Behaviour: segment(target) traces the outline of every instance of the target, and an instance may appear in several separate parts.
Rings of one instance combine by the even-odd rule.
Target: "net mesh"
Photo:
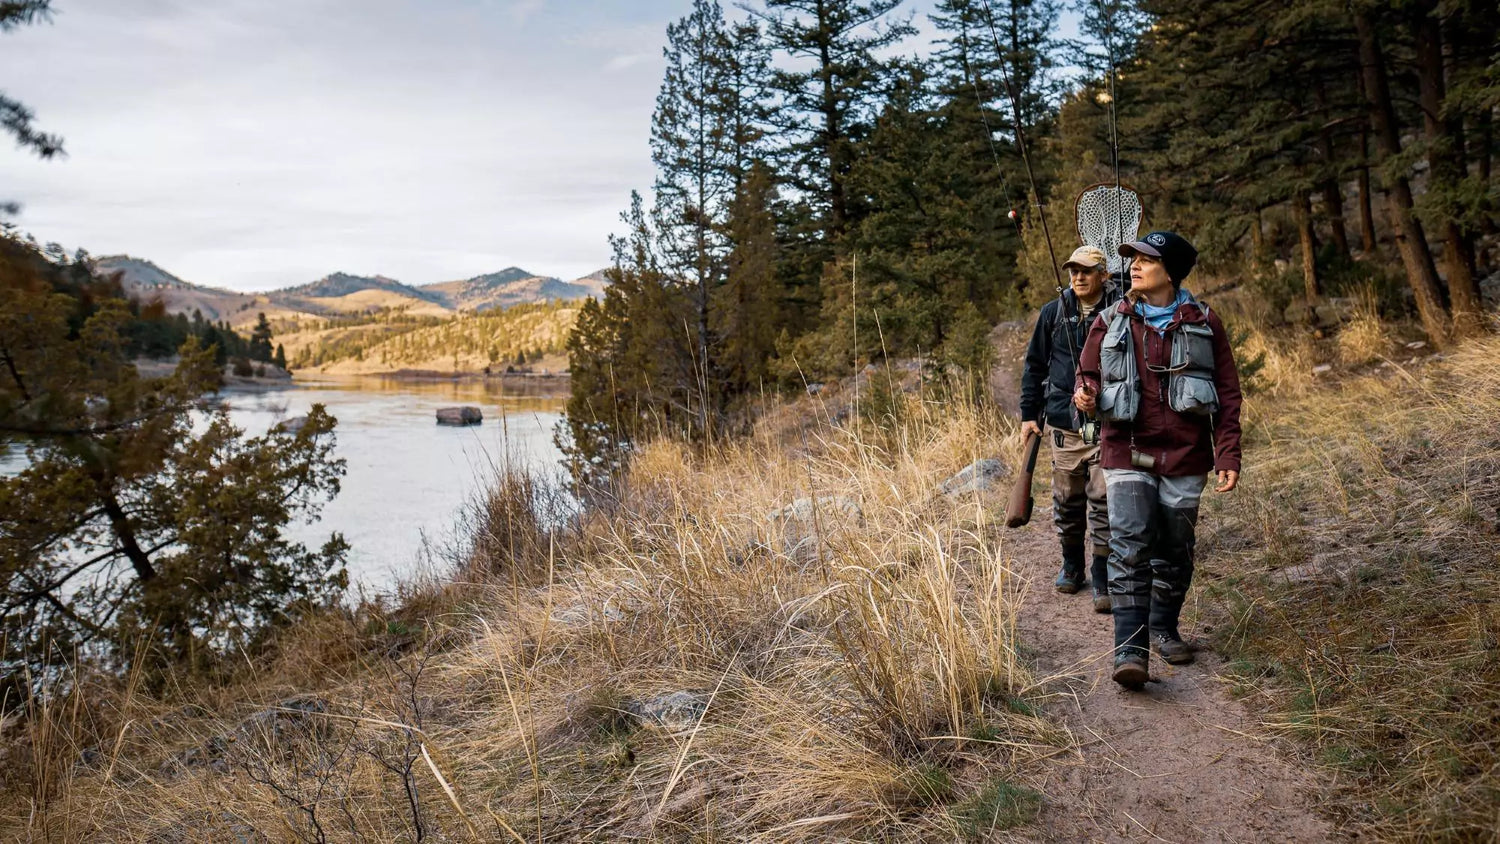
[[[1123,243],[1131,241],[1137,237],[1143,214],[1143,208],[1137,194],[1131,188],[1109,184],[1099,184],[1084,190],[1079,196],[1076,204],[1078,233],[1083,242],[1100,248],[1107,256],[1110,272],[1116,272],[1122,269],[1123,259],[1118,254],[1118,247]]]

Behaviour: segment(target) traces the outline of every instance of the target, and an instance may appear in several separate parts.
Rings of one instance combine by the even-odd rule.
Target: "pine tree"
[[[265,314],[260,313],[251,333],[247,352],[250,359],[262,362],[271,362],[273,357],[272,338],[272,329]]]
[[[778,136],[789,140],[783,151],[782,176],[795,191],[807,198],[823,239],[823,251],[837,245],[858,213],[844,184],[854,162],[856,146],[865,136],[878,109],[880,88],[886,77],[887,66],[874,55],[892,47],[915,31],[907,21],[889,19],[901,0],[766,0],[763,14],[768,42],[795,65],[811,65],[805,70],[778,69],[772,82],[782,97],[775,121]]]
[[[107,280],[70,278],[70,270],[11,236],[0,242],[0,450],[15,436],[25,437],[27,468],[0,481],[0,624],[4,624],[4,671],[22,672],[55,654],[108,654],[128,663],[140,642],[154,643],[142,657],[208,665],[216,655],[241,656],[265,631],[337,597],[345,581],[341,563],[346,547],[336,534],[316,553],[286,539],[281,530],[292,520],[316,511],[322,497],[336,493],[343,466],[332,454],[334,420],[317,406],[298,431],[285,427],[251,438],[232,426],[222,405],[200,399],[221,381],[212,353],[193,337],[182,346],[179,366],[166,378],[141,378],[132,363],[128,340],[133,306],[114,296]]]
[[[691,346],[700,394],[695,403],[700,413],[699,428],[710,431],[726,400],[717,366],[709,351],[716,345],[711,334],[710,307],[716,288],[722,283],[730,244],[725,233],[729,208],[760,135],[760,93],[766,70],[754,27],[728,28],[716,0],[696,0],[692,13],[667,28],[666,69],[652,122],[651,150],[657,170],[652,218],[662,272],[691,286],[695,308]]]
[[[722,370],[726,395],[731,397],[757,392],[765,387],[780,325],[778,317],[783,305],[784,294],[776,270],[778,248],[773,210],[776,194],[773,174],[767,165],[758,161],[751,169],[731,209],[727,233],[734,247],[728,257],[725,284],[716,291],[711,328],[719,344],[713,353]]]

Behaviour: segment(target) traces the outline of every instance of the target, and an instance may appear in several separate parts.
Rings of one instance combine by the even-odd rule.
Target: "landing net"
[[[1081,191],[1076,203],[1078,233],[1083,242],[1099,248],[1107,255],[1110,272],[1119,272],[1123,266],[1123,259],[1118,254],[1118,246],[1136,239],[1143,216],[1143,209],[1138,195],[1132,188],[1110,184],[1098,184]]]

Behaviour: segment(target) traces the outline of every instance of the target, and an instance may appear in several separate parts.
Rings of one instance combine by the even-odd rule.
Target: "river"
[[[487,488],[506,459],[535,475],[562,478],[561,455],[551,440],[565,401],[553,385],[527,391],[480,380],[421,382],[363,378],[298,381],[287,387],[222,392],[234,424],[256,436],[280,420],[305,414],[313,404],[321,403],[337,418],[336,454],[347,462],[339,495],[323,507],[319,522],[291,526],[289,536],[312,547],[320,546],[334,530],[342,533],[351,546],[347,561],[352,590],[389,593],[402,581],[427,573],[445,573],[448,565],[444,552],[462,542],[455,532],[463,506]],[[437,408],[463,404],[482,408],[484,423],[465,427],[438,426],[434,419]],[[25,459],[14,450],[0,461],[0,475],[21,470]]]

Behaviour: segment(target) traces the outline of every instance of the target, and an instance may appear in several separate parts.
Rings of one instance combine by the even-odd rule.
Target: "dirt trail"
[[[1111,617],[1093,613],[1088,592],[1066,596],[1052,588],[1059,558],[1049,510],[1040,506],[1028,528],[1005,532],[1006,549],[1029,584],[1019,620],[1023,644],[1036,650],[1038,677],[1054,677],[1045,689],[1053,694],[1046,711],[1070,728],[1080,744],[1079,753],[1057,757],[1045,770],[1039,787],[1046,799],[1040,816],[1027,835],[1040,841],[1296,842],[1320,842],[1340,839],[1331,826],[1314,811],[1318,783],[1305,771],[1279,756],[1242,705],[1229,696],[1217,675],[1223,661],[1210,652],[1200,652],[1195,664],[1174,668],[1152,654],[1151,681],[1142,692],[1125,692],[1110,680],[1112,633]],[[1201,639],[1191,627],[1184,626],[1184,636]]]

